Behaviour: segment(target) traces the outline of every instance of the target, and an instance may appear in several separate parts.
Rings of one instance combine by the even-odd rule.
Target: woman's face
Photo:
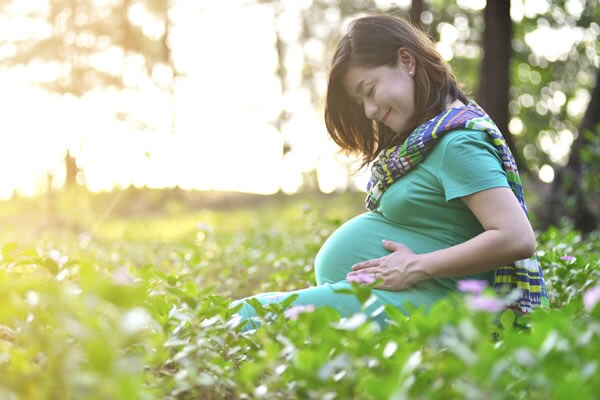
[[[395,67],[383,66],[367,68],[356,66],[348,68],[343,80],[344,87],[348,95],[355,101],[364,108],[365,115],[372,120],[381,122],[397,133],[403,133],[411,128],[415,110],[415,103],[414,99],[415,87],[413,78],[414,70],[414,58],[406,50],[400,49],[399,54],[399,61]]]

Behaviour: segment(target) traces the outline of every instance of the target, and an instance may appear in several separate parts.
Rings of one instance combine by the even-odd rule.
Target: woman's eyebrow
[[[367,79],[365,78],[364,78],[357,84],[356,91],[358,93],[362,93],[365,80]]]

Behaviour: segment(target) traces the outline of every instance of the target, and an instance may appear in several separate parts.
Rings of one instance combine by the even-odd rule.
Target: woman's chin
[[[386,126],[392,130],[393,132],[397,134],[402,133],[402,127],[397,127],[399,126],[389,123],[391,124],[385,124],[385,126]]]

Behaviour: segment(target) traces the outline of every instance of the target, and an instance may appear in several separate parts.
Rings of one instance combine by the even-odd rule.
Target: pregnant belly
[[[388,220],[379,213],[367,212],[348,221],[338,228],[325,242],[318,253],[315,260],[315,271],[317,284],[332,283],[344,280],[353,265],[359,262],[384,256],[391,253],[382,246],[382,240],[386,239],[404,244],[416,253],[424,253],[447,247],[452,244],[444,243],[438,239],[430,232],[425,231],[400,225]]]

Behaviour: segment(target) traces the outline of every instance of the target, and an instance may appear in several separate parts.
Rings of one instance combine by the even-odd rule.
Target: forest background
[[[432,37],[444,57],[451,63],[460,82],[497,122],[516,156],[529,189],[530,206],[537,228],[545,228],[566,218],[580,230],[591,231],[598,225],[600,180],[599,97],[600,6],[597,0],[429,1],[306,0],[302,1],[51,0],[26,2],[3,0],[1,6],[0,62],[4,89],[0,99],[7,116],[2,138],[3,199],[38,198],[24,206],[47,210],[45,219],[59,215],[53,195],[65,188],[84,188],[94,192],[122,192],[103,199],[112,207],[137,208],[127,204],[123,189],[138,193],[131,201],[144,197],[137,188],[168,189],[160,197],[182,199],[195,206],[263,198],[215,191],[269,194],[315,191],[326,193],[363,190],[368,169],[352,176],[355,158],[341,154],[327,137],[321,117],[328,65],[334,44],[353,17],[376,12],[389,13],[409,19]]]

